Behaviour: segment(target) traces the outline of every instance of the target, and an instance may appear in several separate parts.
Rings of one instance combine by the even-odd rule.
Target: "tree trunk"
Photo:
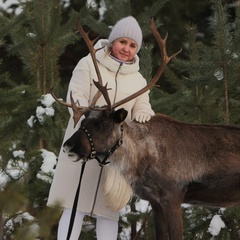
[[[137,233],[137,228],[136,224],[137,224],[136,222],[132,222],[131,225],[131,240],[134,240]],[[131,201],[130,208],[131,206],[131,210],[132,214],[134,212],[136,212],[135,202],[136,200],[134,197]]]
[[[236,226],[236,222],[235,224],[234,219],[230,218],[232,219],[229,219],[228,224],[229,229],[230,229],[232,230],[228,232],[230,232],[230,239],[232,240],[236,240],[240,239],[238,237]]]
[[[0,240],[3,240],[4,238],[4,222],[3,213],[1,209],[0,212]]]

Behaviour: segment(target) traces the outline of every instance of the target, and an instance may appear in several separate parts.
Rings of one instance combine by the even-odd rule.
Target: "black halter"
[[[91,135],[85,127],[80,127],[80,129],[84,131],[86,133],[89,143],[90,143],[91,151],[86,161],[88,160],[95,159],[97,160],[100,166],[103,166],[111,162],[106,161],[110,156],[123,142],[123,125],[121,125],[120,128],[121,134],[119,140],[114,144],[112,148],[104,152],[97,152],[95,149],[93,141]],[[103,156],[103,158],[100,158],[100,156]]]

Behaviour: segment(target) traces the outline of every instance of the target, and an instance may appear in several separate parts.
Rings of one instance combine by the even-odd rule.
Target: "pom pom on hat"
[[[121,38],[125,38],[123,37],[129,38],[133,40],[137,43],[138,47],[137,53],[140,50],[142,42],[142,31],[138,23],[134,17],[130,16],[128,16],[118,21],[113,27],[108,39],[110,43],[114,42],[116,39]]]

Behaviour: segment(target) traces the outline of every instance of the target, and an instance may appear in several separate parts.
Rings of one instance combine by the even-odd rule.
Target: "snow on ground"
[[[219,235],[220,232],[222,228],[225,228],[225,224],[222,220],[220,215],[217,215],[213,216],[213,217],[210,223],[208,230],[212,236],[216,236]]]
[[[135,203],[136,210],[140,213],[136,213],[136,214],[145,213],[151,211],[151,207],[148,201],[147,201],[140,199]],[[121,216],[123,221],[127,223],[128,222],[127,218],[127,214],[131,212],[130,206],[128,205],[126,205],[120,212],[120,216]],[[124,228],[120,234],[120,236],[121,240],[128,240],[130,239],[130,235],[131,229],[129,226],[128,228]],[[137,225],[137,232],[141,227],[141,222],[138,222]]]

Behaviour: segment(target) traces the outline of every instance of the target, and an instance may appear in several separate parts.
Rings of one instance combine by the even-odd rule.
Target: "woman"
[[[81,230],[84,216],[87,214],[97,218],[96,228],[97,240],[117,240],[119,211],[128,201],[131,195],[131,189],[128,185],[123,177],[106,166],[104,168],[102,178],[99,179],[100,168],[96,160],[87,161],[83,177],[80,192],[77,211],[71,236],[71,240],[78,240]],[[137,54],[141,47],[142,41],[142,32],[140,27],[134,17],[130,16],[119,20],[113,28],[109,36],[108,40],[99,40],[94,48],[105,47],[96,53],[96,55],[104,86],[107,81],[109,90],[109,96],[112,104],[134,93],[146,85],[146,81],[139,72],[139,59]],[[63,209],[63,213],[59,223],[58,234],[58,240],[65,240],[67,235],[73,202],[80,175],[81,167],[81,161],[73,163],[61,149],[58,162],[49,195],[48,206],[56,206],[58,203]],[[67,99],[69,102],[69,94],[72,90],[74,100],[82,106],[88,106],[97,90],[93,82],[97,77],[90,54],[80,60],[74,70],[69,86]],[[127,122],[134,120],[143,123],[149,121],[154,114],[149,101],[148,93],[145,93],[133,100],[122,105],[128,112]],[[65,134],[64,141],[68,139],[79,127],[80,123],[74,128],[72,116],[71,117]],[[107,104],[102,96],[97,102],[97,105],[102,106]],[[72,115],[71,109],[70,114]]]

